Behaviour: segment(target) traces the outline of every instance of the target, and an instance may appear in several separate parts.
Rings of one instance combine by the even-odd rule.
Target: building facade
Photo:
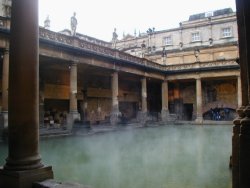
[[[12,0],[0,0],[0,16],[5,17],[10,17],[11,15],[11,8]]]
[[[107,123],[115,124],[119,121],[124,123],[131,122],[141,122],[159,120],[165,121],[188,120],[203,124],[203,120],[232,120],[235,115],[235,109],[241,105],[241,87],[239,66],[237,62],[238,56],[236,14],[229,9],[189,16],[189,21],[181,22],[180,27],[162,31],[156,31],[150,28],[147,33],[137,37],[127,37],[122,40],[114,40],[116,45],[77,33],[72,37],[70,31],[54,32],[40,26],[39,35],[39,77],[40,117],[41,125],[50,126],[51,122],[60,126],[64,123],[68,125],[72,125],[69,120],[92,124]],[[2,66],[2,97],[0,101],[4,122],[7,123],[8,105],[8,70],[9,18],[3,15],[0,31],[0,45],[2,56],[1,62]]]
[[[226,69],[218,75],[214,72],[213,68],[209,69],[209,65],[214,65],[218,67],[223,64],[226,66],[235,64],[238,58],[238,39],[236,13],[229,8],[224,9],[192,15],[190,15],[189,20],[178,23],[180,27],[161,31],[157,31],[153,28],[149,28],[146,33],[135,36],[128,35],[116,42],[116,48],[120,50],[133,55],[151,60],[166,67],[166,69],[176,72],[166,76],[169,88],[169,112],[176,114],[178,119],[187,120],[195,119],[197,114],[197,90],[197,79],[195,82],[195,77],[200,77],[201,83],[202,116],[206,119],[232,119],[234,110],[241,105],[241,100],[238,96],[237,92],[240,88],[240,79],[239,70],[234,70]],[[208,68],[205,77],[200,76],[196,71],[192,71],[192,67],[204,67]],[[216,117],[213,110],[222,112]],[[226,117],[222,108],[226,108],[227,117]],[[228,114],[228,107],[232,113]]]

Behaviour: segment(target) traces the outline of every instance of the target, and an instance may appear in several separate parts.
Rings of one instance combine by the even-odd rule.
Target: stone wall
[[[206,80],[202,82],[202,92],[203,108],[202,106],[203,113],[207,112],[211,108],[219,107],[220,108],[228,108],[237,109],[237,94],[236,79],[229,79],[227,80]],[[194,116],[196,113],[196,89],[195,82],[180,82],[177,84],[172,82],[169,87],[169,104],[170,112],[178,114],[181,119],[187,115],[184,113],[187,113],[185,109],[186,109],[188,105],[190,110],[190,104],[192,107]]]

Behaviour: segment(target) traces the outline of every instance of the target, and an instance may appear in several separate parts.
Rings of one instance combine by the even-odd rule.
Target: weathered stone
[[[61,182],[60,182],[50,179],[40,182],[38,182],[34,183],[33,188],[92,188],[89,186],[85,186],[77,183]]]
[[[0,168],[0,187],[3,188],[32,188],[32,183],[38,181],[42,181],[46,179],[50,179],[53,178],[53,172],[51,166],[48,166],[37,169],[20,171],[6,170],[2,168]]]
[[[250,106],[248,106],[244,109],[245,117],[240,121],[241,125],[239,139],[239,169],[240,181],[239,187],[241,188],[245,188],[249,187],[250,183],[249,175],[250,173],[250,152],[249,148],[250,144]]]
[[[239,188],[239,152],[239,146],[240,148],[239,141],[239,137],[240,131],[241,121],[245,116],[244,111],[243,111],[245,107],[243,106],[239,108],[238,107],[237,112],[239,116],[233,121],[234,125],[233,127],[232,144],[232,153],[231,164],[230,164],[232,168],[232,180],[233,188]]]
[[[147,112],[139,111],[137,114],[137,121],[142,125],[146,125],[147,119]]]

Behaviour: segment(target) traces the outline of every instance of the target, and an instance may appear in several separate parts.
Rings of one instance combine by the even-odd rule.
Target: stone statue
[[[115,49],[116,48],[116,44],[118,37],[117,33],[116,32],[116,28],[114,28],[114,30],[112,40],[112,45]]]
[[[76,34],[77,21],[76,17],[76,13],[74,12],[72,17],[71,18],[71,32],[72,36],[75,36]]]
[[[114,28],[113,36],[112,41],[113,41],[117,40],[118,36],[116,32],[116,28]]]
[[[48,15],[46,19],[44,22],[44,28],[46,29],[50,29],[50,20]]]

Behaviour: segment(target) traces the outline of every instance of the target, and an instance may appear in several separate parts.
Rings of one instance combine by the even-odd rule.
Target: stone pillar
[[[147,113],[147,81],[145,77],[141,80],[142,90],[141,89],[142,104],[142,111],[143,113]]]
[[[81,107],[82,111],[82,117],[81,118],[83,119],[81,119],[83,123],[86,123],[87,119],[86,114],[87,116],[87,104],[88,106],[87,101],[87,89],[83,89],[85,90],[82,90],[83,99],[82,104],[82,109]]]
[[[240,76],[237,76],[237,94],[238,104],[238,108],[242,106],[242,93],[241,80]]]
[[[3,124],[3,128],[6,129],[7,129],[8,125],[8,96],[9,78],[9,50],[7,47],[4,51],[3,59],[3,63],[2,80],[2,108]]]
[[[78,113],[77,104],[77,65],[78,64],[74,63],[70,65],[70,104],[69,117],[67,125],[67,129],[71,131],[74,123],[76,120],[80,120],[80,114]]]
[[[169,121],[168,120],[169,113],[168,104],[168,83],[169,82],[165,81],[163,82],[162,83],[162,106],[161,117],[163,122]]]
[[[245,116],[244,118],[240,120],[240,130],[238,135],[239,139],[239,144],[234,141],[233,146],[238,144],[238,151],[231,153],[233,154],[232,159],[236,158],[234,157],[235,153],[239,155],[239,160],[235,162],[239,165],[238,171],[233,171],[233,181],[239,179],[238,185],[233,182],[233,188],[246,188],[250,187],[250,181],[249,177],[250,171],[250,149],[249,151],[250,145],[250,108],[249,104],[250,98],[250,89],[249,85],[250,81],[250,69],[249,65],[250,53],[249,46],[250,48],[250,40],[249,36],[250,32],[250,8],[248,0],[236,0],[236,9],[238,29],[238,33],[239,39],[238,38],[239,46],[239,59],[241,79],[242,95],[242,107],[239,109],[244,109],[243,112]],[[241,114],[238,112],[239,117],[237,119],[241,119]],[[233,169],[234,167],[234,161],[233,163]]]
[[[250,144],[250,106],[248,105],[244,110],[245,117],[240,121],[241,127],[240,126],[239,139],[239,154],[238,152],[239,158],[239,188],[248,188],[250,185],[249,172],[250,174],[250,152],[249,148]]]
[[[49,178],[53,178],[53,173],[51,167],[45,167],[41,162],[41,158],[39,154],[39,132],[38,91],[38,77],[39,73],[38,50],[38,0],[21,0],[12,2],[12,18],[10,38],[10,52],[9,77],[9,113],[8,136],[8,156],[6,160],[6,163],[3,168],[0,168],[0,187],[6,187],[31,188],[34,181],[41,181]]]
[[[202,105],[202,93],[201,78],[197,78],[196,81],[196,121],[195,119],[196,123],[201,124],[203,123]]]
[[[138,112],[137,117],[138,121],[143,125],[145,125],[145,124],[147,120],[147,82],[146,77],[145,77],[141,79],[141,111]]]
[[[119,121],[120,112],[119,111],[119,103],[118,98],[119,90],[118,73],[119,72],[114,72],[111,76],[112,80],[111,81],[112,99],[112,107],[111,111],[110,120],[111,125],[116,125]]]
[[[232,168],[232,175],[233,173],[232,180],[232,187],[235,188],[239,188],[239,169],[240,171],[239,162],[239,137],[240,131],[241,121],[245,116],[244,111],[245,107],[241,106],[241,107],[237,109],[237,112],[239,116],[233,121],[234,125],[233,127],[232,144],[232,157],[230,160],[230,165]]]
[[[44,127],[44,116],[45,114],[44,103],[45,95],[44,97],[45,85],[45,81],[44,83],[43,78],[39,77],[39,123],[40,127]]]

